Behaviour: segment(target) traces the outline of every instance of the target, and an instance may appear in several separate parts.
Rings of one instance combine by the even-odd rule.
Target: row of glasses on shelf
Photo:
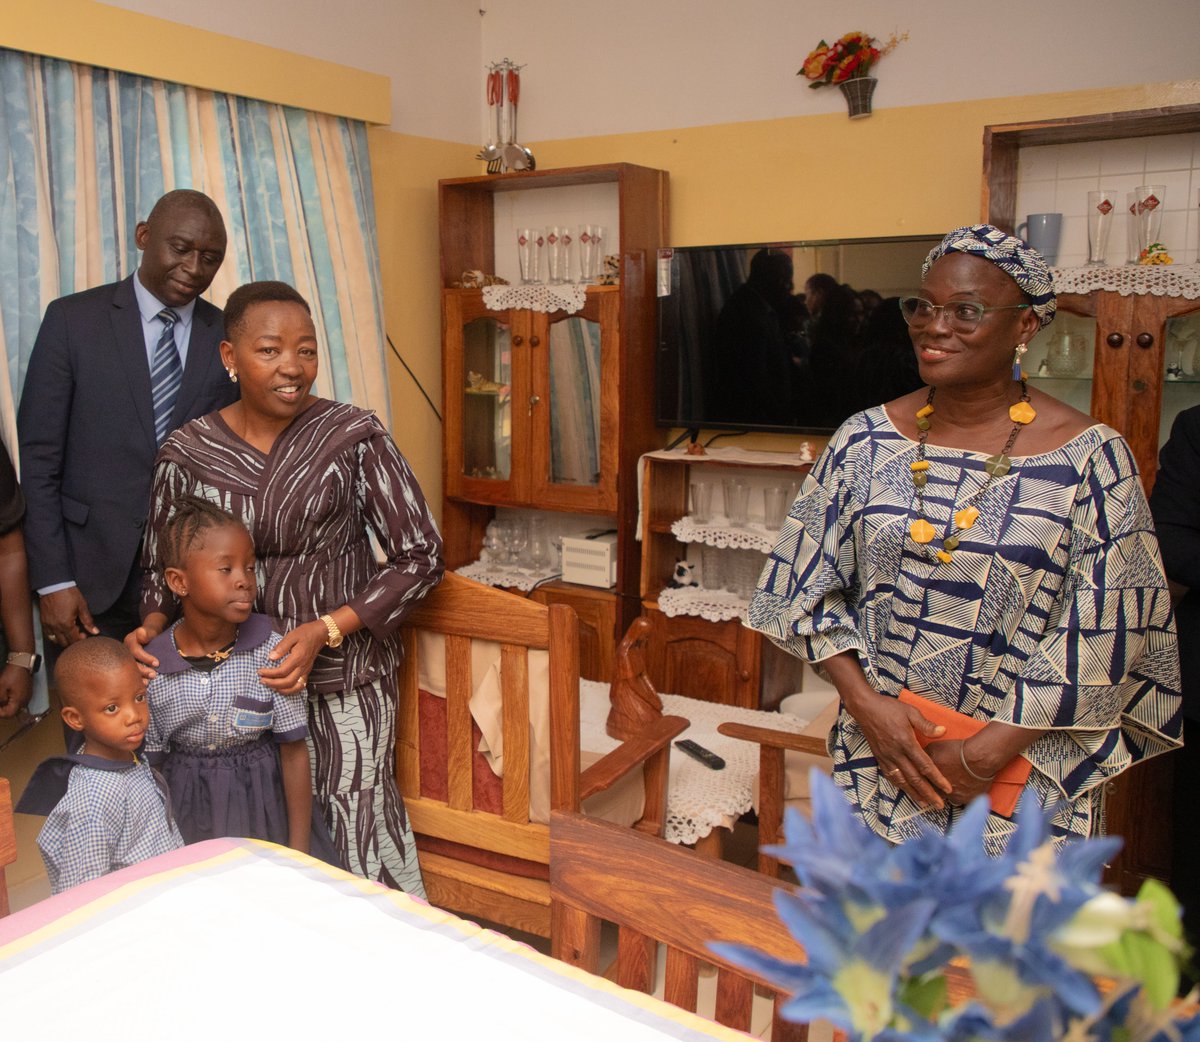
[[[518,257],[522,284],[561,284],[571,282],[590,284],[598,282],[602,272],[604,259],[605,229],[602,225],[585,224],[576,226],[575,232],[567,225],[554,225],[543,228],[517,228]]]
[[[486,562],[501,568],[538,573],[545,572],[561,560],[561,540],[552,540],[547,534],[544,517],[495,517],[487,526],[483,546],[483,557]]]
[[[1125,195],[1124,208],[1126,215],[1127,257],[1126,263],[1137,263],[1143,253],[1159,243],[1165,202],[1166,185],[1141,185]],[[1107,261],[1108,240],[1117,215],[1122,212],[1118,192],[1112,188],[1088,192],[1088,227],[1089,265],[1106,265]]]
[[[748,523],[750,484],[742,477],[727,477],[722,480],[724,516],[732,527],[745,527]],[[764,527],[773,532],[778,531],[788,513],[794,494],[793,487],[781,485],[769,485],[762,488],[764,507]],[[713,518],[713,495],[715,484],[694,481],[690,486],[691,505],[690,514],[695,523],[707,524]]]
[[[704,590],[712,592],[721,591],[732,593],[743,601],[748,601],[754,593],[765,562],[765,556],[757,550],[721,548],[700,544],[699,549],[699,583]]]

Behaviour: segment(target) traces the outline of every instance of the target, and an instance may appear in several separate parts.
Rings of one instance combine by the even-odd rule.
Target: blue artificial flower
[[[814,770],[811,780],[812,823],[790,811],[785,824],[785,843],[769,851],[794,865],[803,890],[776,895],[779,916],[807,953],[807,963],[789,963],[738,945],[713,944],[714,951],[786,989],[793,996],[783,1007],[784,1016],[798,1021],[829,1020],[857,1041],[892,1042],[1200,1042],[1200,1016],[1176,1018],[1158,992],[1173,992],[1182,945],[1176,925],[1178,906],[1167,890],[1146,892],[1122,914],[1121,899],[1100,888],[1102,869],[1121,843],[1116,839],[1055,841],[1046,811],[1029,801],[1023,802],[1003,855],[990,857],[982,841],[989,810],[986,796],[974,801],[947,835],[930,830],[899,846],[891,846],[866,829],[830,778]],[[947,985],[938,972],[953,957],[967,956],[978,1001],[943,1012]],[[1127,978],[1141,976],[1143,983],[1102,1000],[1088,972],[1104,957]]]
[[[865,931],[856,931],[837,904],[802,892],[796,895],[780,891],[775,898],[780,917],[807,954],[808,964],[785,963],[744,946],[720,942],[711,946],[716,953],[759,974],[794,993],[783,1009],[784,1016],[802,1022],[823,1018],[853,1034],[873,1038],[890,1025],[895,1013],[894,998],[897,975],[905,956],[924,932],[935,905],[928,898],[889,911]],[[918,1035],[895,1035],[896,1042],[904,1038],[918,1039]]]

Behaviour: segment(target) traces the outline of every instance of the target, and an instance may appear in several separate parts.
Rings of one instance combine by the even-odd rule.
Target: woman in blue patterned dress
[[[991,226],[977,225],[951,232],[925,261],[920,296],[902,301],[925,388],[850,418],[837,432],[801,488],[751,602],[750,625],[793,654],[822,665],[838,690],[842,706],[829,740],[835,779],[872,830],[897,843],[918,834],[922,822],[948,829],[959,807],[987,790],[994,775],[1019,753],[1033,764],[1021,798],[1054,808],[1055,834],[1085,836],[1103,830],[1103,783],[1136,762],[1179,745],[1181,729],[1177,648],[1168,592],[1152,523],[1129,448],[1117,432],[1026,384],[1017,374],[1026,342],[1055,315],[1050,272],[1037,252]],[[986,724],[967,741],[953,740],[898,696],[902,688]],[[1003,850],[1013,822],[993,811],[984,837],[989,851]]]

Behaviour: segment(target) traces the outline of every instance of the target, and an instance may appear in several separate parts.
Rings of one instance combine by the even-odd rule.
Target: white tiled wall
[[[1117,218],[1110,235],[1105,259],[1112,265],[1124,264],[1127,254],[1125,196],[1140,184],[1165,184],[1165,205],[1160,238],[1177,264],[1196,264],[1200,232],[1200,133],[1022,148],[1019,155],[1016,218],[1018,225],[1031,213],[1060,212],[1064,216],[1057,264],[1064,267],[1087,263],[1087,192],[1113,188],[1119,201]]]

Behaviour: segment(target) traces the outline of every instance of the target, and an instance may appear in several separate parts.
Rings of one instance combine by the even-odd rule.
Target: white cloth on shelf
[[[1077,267],[1057,267],[1051,269],[1055,292],[1059,294],[1086,294],[1095,291],[1115,292],[1123,296],[1138,294],[1183,298],[1190,300],[1200,299],[1200,265],[1127,265],[1116,267],[1097,266]]]
[[[701,543],[716,547],[754,550],[766,554],[770,552],[779,534],[760,524],[752,522],[740,527],[719,523],[717,518],[702,524],[690,516],[685,516],[673,522],[670,529],[679,541],[687,543]]]
[[[744,618],[748,610],[748,601],[732,591],[710,590],[703,587],[692,586],[680,588],[665,588],[658,594],[658,607],[667,617],[697,616],[713,622]]]
[[[547,569],[537,572],[527,569],[518,569],[479,560],[455,570],[457,574],[489,586],[518,590],[525,592],[531,591],[539,584],[560,574],[556,569]]]
[[[580,311],[586,304],[586,285],[577,283],[561,284],[501,285],[485,286],[482,291],[482,298],[486,307],[491,310],[524,309],[547,313],[560,310],[570,314]]]

